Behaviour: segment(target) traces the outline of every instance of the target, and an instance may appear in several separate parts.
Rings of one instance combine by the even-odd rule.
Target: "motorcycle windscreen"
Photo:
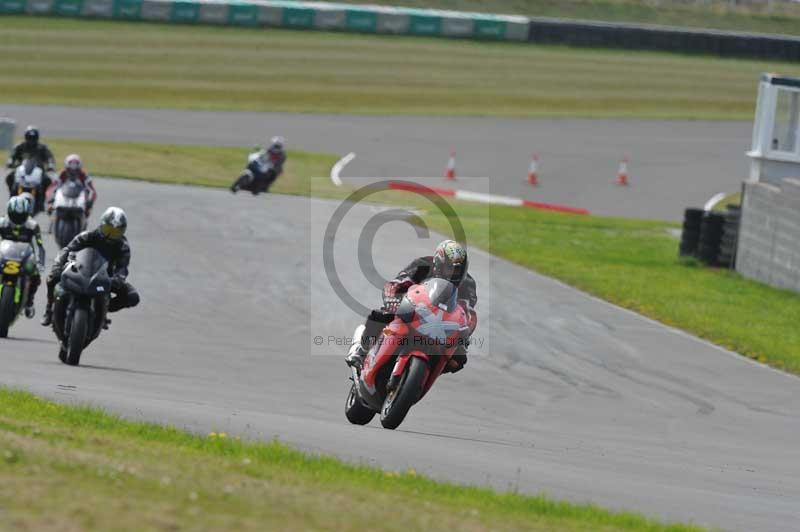
[[[424,282],[423,285],[433,306],[441,308],[451,313],[455,308],[457,304],[457,289],[453,283],[445,279],[437,278],[432,278]]]
[[[59,187],[59,191],[64,194],[65,197],[71,199],[77,199],[82,193],[84,188],[82,184],[74,180],[71,180]]]
[[[26,187],[37,187],[41,184],[42,178],[42,170],[33,159],[27,159],[18,167],[15,176],[18,183]]]
[[[25,242],[18,242],[9,240],[0,241],[0,257],[3,261],[10,260],[18,261],[21,264],[26,262],[28,258],[32,255],[33,251],[30,244]]]
[[[110,281],[107,270],[108,262],[96,249],[88,248],[78,252],[73,260],[66,265],[61,277],[61,284],[65,290],[81,295],[94,296],[100,293],[108,293],[110,289]]]
[[[75,181],[69,181],[60,187],[56,193],[54,204],[55,209],[73,211],[84,211],[86,203],[83,185]]]

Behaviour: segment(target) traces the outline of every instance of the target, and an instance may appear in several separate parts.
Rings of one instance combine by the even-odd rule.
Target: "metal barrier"
[[[711,54],[723,56],[752,57],[794,61],[800,59],[800,38],[782,36],[669,27],[499,15],[410,8],[277,0],[0,0],[0,14],[21,14],[142,20],[189,24],[211,24],[278,27],[383,34],[396,34],[530,42],[568,45]]]

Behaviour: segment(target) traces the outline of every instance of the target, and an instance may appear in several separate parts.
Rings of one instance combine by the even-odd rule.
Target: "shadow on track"
[[[48,344],[53,345],[57,345],[58,342],[55,340],[50,340],[34,338],[16,337],[9,337],[4,340],[13,342],[34,343]]]
[[[394,432],[433,437],[433,438],[438,438],[471,442],[514,447],[527,447],[527,446],[505,441],[492,440],[475,438],[464,437],[442,434],[433,433],[409,430],[398,429]],[[378,430],[386,430],[376,426],[374,427],[366,427],[368,428]]]

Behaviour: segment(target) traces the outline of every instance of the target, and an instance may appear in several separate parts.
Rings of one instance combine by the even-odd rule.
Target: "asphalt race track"
[[[349,374],[342,360],[346,347],[326,344],[328,336],[347,336],[361,319],[339,300],[322,272],[320,235],[337,204],[295,197],[231,195],[225,191],[99,179],[99,212],[111,203],[125,207],[129,215],[133,258],[131,279],[143,295],[140,307],[114,315],[112,328],[86,351],[79,369],[59,364],[53,333],[24,318],[11,329],[12,339],[0,341],[3,365],[0,382],[64,401],[92,402],[133,418],[175,424],[202,433],[213,430],[267,439],[275,437],[303,448],[392,469],[409,468],[439,478],[530,492],[544,491],[556,497],[640,511],[650,516],[716,526],[739,531],[788,531],[800,523],[800,462],[796,459],[800,428],[800,379],[774,371],[503,261],[473,252],[471,269],[479,283],[480,322],[470,362],[461,374],[444,376],[396,432],[383,430],[376,419],[369,427],[351,427],[342,415]],[[344,284],[363,304],[377,305],[380,294],[364,278],[353,258],[355,242],[364,224],[381,211],[376,206],[358,205],[344,219],[335,241],[337,270]],[[414,256],[431,251],[435,240],[418,239],[404,222],[392,222],[379,229],[373,246],[378,271],[387,277]],[[325,339],[323,347],[314,346],[315,335]],[[45,297],[39,295],[39,314]]]
[[[540,120],[452,117],[400,117],[157,110],[91,109],[0,104],[0,115],[14,118],[22,128],[30,122],[39,126],[46,137],[102,139],[245,146],[263,143],[267,135],[285,135],[290,147],[343,155],[352,151],[358,156],[343,172],[341,176],[390,177],[441,177],[451,148],[456,149],[458,175],[491,178],[493,193],[587,208],[595,214],[679,221],[686,206],[701,206],[716,193],[738,191],[750,168],[745,153],[750,147],[752,123],[743,122],[603,120]],[[532,151],[541,154],[540,186],[534,189],[525,182]],[[621,188],[613,184],[621,157],[629,155],[631,187]]]

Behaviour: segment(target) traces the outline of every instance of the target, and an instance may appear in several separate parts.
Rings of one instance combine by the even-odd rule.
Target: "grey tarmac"
[[[258,439],[278,438],[308,451],[329,453],[351,461],[397,470],[409,468],[436,478],[533,493],[639,511],[653,517],[709,525],[736,531],[787,532],[800,523],[800,466],[797,449],[800,426],[800,380],[752,362],[690,336],[595,299],[555,281],[473,250],[471,270],[478,281],[480,320],[470,362],[462,373],[443,376],[397,431],[383,430],[376,420],[367,427],[349,426],[342,411],[349,384],[343,345],[314,346],[314,337],[347,337],[362,318],[339,301],[322,270],[319,238],[337,203],[297,197],[230,195],[227,191],[99,179],[99,211],[109,204],[122,205],[129,214],[133,258],[131,279],[143,296],[140,307],[116,314],[111,329],[86,351],[80,368],[59,363],[53,333],[26,319],[13,326],[11,339],[0,341],[3,364],[0,382],[68,402],[88,402],[135,419],[174,424],[201,433],[216,430]],[[353,259],[359,232],[382,208],[358,204],[343,221],[335,243],[337,269],[344,285],[364,305],[378,305],[380,298]],[[412,257],[430,252],[438,237],[420,240],[408,225],[394,221],[378,230],[374,244],[377,271],[386,278]],[[47,236],[50,257],[55,249]]]
[[[752,123],[740,122],[550,119],[510,119],[459,117],[368,116],[91,108],[0,104],[0,115],[15,118],[21,127],[32,122],[41,128],[44,136],[54,137],[238,146],[253,146],[278,133],[286,137],[290,147],[343,155],[354,151],[358,157],[343,170],[342,177],[435,177],[425,183],[458,188],[460,183],[441,179],[451,148],[457,151],[458,175],[490,178],[492,193],[585,208],[601,215],[680,221],[685,206],[701,206],[717,192],[737,192],[748,175],[748,160],[744,153],[749,149]],[[525,182],[532,152],[540,153],[540,187],[533,188]],[[620,159],[629,156],[630,187],[614,185]]]

